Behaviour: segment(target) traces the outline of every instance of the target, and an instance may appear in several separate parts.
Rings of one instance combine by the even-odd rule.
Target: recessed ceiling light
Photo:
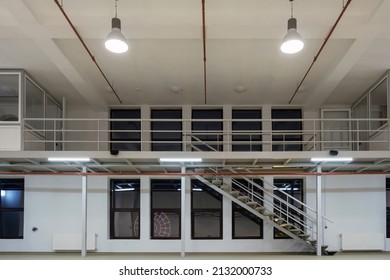
[[[235,92],[241,94],[247,91],[246,87],[241,85],[240,85],[235,88]]]
[[[173,93],[178,94],[183,92],[183,89],[181,87],[177,86],[171,86],[170,91]]]

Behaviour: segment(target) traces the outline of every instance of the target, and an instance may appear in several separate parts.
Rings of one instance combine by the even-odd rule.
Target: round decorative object
[[[154,232],[153,237],[157,238],[161,237],[165,237],[164,238],[170,237],[171,231],[171,224],[168,216],[163,212],[155,212],[154,215],[153,223],[154,225]]]

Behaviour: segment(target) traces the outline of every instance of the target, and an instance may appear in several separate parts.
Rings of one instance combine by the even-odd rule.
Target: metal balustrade
[[[262,130],[232,130],[232,123],[238,120],[232,119],[201,119],[205,122],[223,122],[223,131],[210,130],[196,131],[191,129],[191,123],[200,120],[184,119],[78,119],[42,118],[24,118],[22,125],[22,130],[24,150],[59,150],[90,151],[107,151],[117,146],[119,150],[146,151],[153,151],[152,146],[165,144],[166,150],[170,152],[169,143],[177,150],[197,152],[197,148],[193,144],[214,147],[216,151],[317,151],[334,149],[354,151],[369,150],[390,150],[390,133],[388,125],[388,119],[279,119],[275,120],[269,119],[240,119],[239,122],[256,122],[261,123]],[[182,130],[151,130],[151,122],[182,122]],[[302,125],[302,130],[278,130],[272,129],[273,123],[286,123],[299,121]],[[126,128],[126,122],[140,122],[140,127],[136,129],[130,127]],[[120,122],[125,129],[111,129],[113,123]],[[348,127],[340,129],[340,123],[348,123]],[[324,122],[328,128],[334,124],[335,129],[324,129]],[[152,133],[159,135],[160,139],[153,139]],[[381,128],[370,123],[382,123]],[[42,128],[37,129],[34,125],[40,123]]]

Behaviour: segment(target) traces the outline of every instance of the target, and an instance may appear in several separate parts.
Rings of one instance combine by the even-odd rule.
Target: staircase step
[[[222,185],[222,181],[219,179],[215,179],[211,181],[212,184],[219,187]]]
[[[238,196],[238,200],[240,200],[242,202],[246,203],[249,199],[249,197],[247,196]]]
[[[300,234],[297,236],[306,241],[307,241],[310,236],[309,234]]]
[[[272,218],[276,215],[274,213],[270,212],[264,212],[263,215],[266,216],[267,216],[271,219],[274,219]]]
[[[239,191],[230,191],[230,195],[231,195],[236,198],[238,198],[239,194],[240,194]]]
[[[257,206],[255,209],[256,211],[262,214],[264,214],[264,211],[267,209],[263,206]]]
[[[254,201],[250,201],[246,203],[248,206],[254,209],[255,209],[258,204],[258,203]]]
[[[286,221],[282,218],[280,217],[276,217],[276,215],[273,219],[274,222],[280,225],[284,223],[282,222]]]
[[[308,241],[311,245],[316,246],[317,242],[317,240],[308,240]]]
[[[231,186],[224,184],[221,186],[221,189],[227,192],[230,192],[232,188],[231,187]]]
[[[280,226],[288,230],[292,227],[294,226],[291,224],[287,224],[289,223],[283,224],[284,223],[280,224]]]
[[[289,230],[289,231],[297,235],[298,235],[303,232],[301,231],[303,230],[296,228],[292,228],[290,229]]]

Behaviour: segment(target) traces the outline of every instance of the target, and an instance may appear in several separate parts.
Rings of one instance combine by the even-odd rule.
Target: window
[[[191,182],[192,195],[191,196],[191,235],[192,239],[222,239],[222,195],[198,180],[194,179]]]
[[[369,122],[367,121],[368,117],[368,97],[366,96],[360,100],[357,104],[353,106],[353,118],[358,119],[363,119],[361,120],[353,120],[352,124],[353,124],[353,132],[354,141],[353,146],[354,144],[354,150],[368,150],[368,141],[369,137],[368,136]]]
[[[0,179],[0,238],[7,239],[23,239],[24,221],[24,179]]]
[[[223,123],[222,121],[223,113],[222,109],[192,109],[192,142],[194,150],[207,151],[223,151]],[[199,119],[202,121],[194,121],[194,119]]]
[[[387,119],[387,78],[383,79],[370,93],[369,97],[370,103],[370,119]],[[380,128],[385,124],[386,124],[386,120],[371,120],[370,123],[370,132],[372,133],[376,130]]]
[[[110,122],[111,131],[110,135],[111,145],[111,150],[126,151],[141,151],[141,123],[140,119],[141,117],[141,113],[140,109],[111,109],[111,119],[129,119],[127,120],[120,120],[116,121],[114,120]]]
[[[20,89],[19,84],[19,74],[9,74],[1,73],[0,76],[0,122],[19,121],[19,93]]]
[[[151,124],[152,132],[152,151],[182,151],[182,110],[180,109],[173,110],[173,109],[168,110],[152,109],[151,116],[153,120]],[[164,119],[159,121],[156,119]],[[177,121],[170,121],[172,120],[179,120]]]
[[[110,190],[110,239],[140,239],[140,179],[111,179]]]
[[[263,238],[263,220],[257,216],[233,202],[232,203],[233,208],[232,215],[232,227],[233,231],[232,238],[235,239],[259,239]],[[256,186],[257,185],[262,186],[262,180],[258,179],[253,179],[252,183],[244,179],[233,179],[232,184],[233,189],[239,190],[241,193],[249,196],[251,200],[256,202],[260,205],[263,205],[263,191]]]
[[[62,130],[62,124],[61,120],[45,120],[46,138],[46,150],[62,150],[62,133],[61,128]],[[46,96],[46,103],[45,118],[62,119],[62,109],[60,105],[58,105],[56,101],[49,96]]]
[[[272,114],[272,119],[284,119],[281,121],[272,121],[272,141],[275,143],[271,146],[273,151],[302,151],[302,136],[301,132],[302,128],[302,122],[295,119],[301,119],[301,109],[272,109],[271,116]]]
[[[279,216],[285,219],[289,223],[294,225],[299,228],[303,229],[303,225],[304,220],[303,215],[299,212],[304,210],[301,204],[293,199],[294,198],[302,202],[303,200],[303,179],[274,179],[274,185],[281,191],[273,190],[275,195],[282,199],[282,202],[287,202],[285,203],[281,203],[279,199],[274,199],[274,213]],[[279,239],[290,238],[285,234],[274,227],[274,238]],[[288,203],[289,206],[285,205]]]
[[[180,179],[152,179],[151,184],[151,239],[180,239],[181,235],[181,183]]]
[[[232,112],[232,119],[233,117],[232,126],[232,139],[233,143],[232,147],[232,151],[262,151],[262,146],[260,143],[262,139],[261,130],[262,130],[261,115],[261,110],[240,110],[234,109]],[[238,119],[242,119],[242,121],[237,121]]]
[[[45,94],[43,90],[36,85],[33,81],[26,77],[25,80],[26,86],[25,84],[26,89],[25,94],[25,118],[44,118],[44,102]],[[36,120],[32,121],[30,120],[25,122],[33,128],[37,130],[36,132],[45,137],[44,128],[44,120]]]
[[[389,238],[390,238],[390,178],[387,178],[386,181],[386,237]]]

